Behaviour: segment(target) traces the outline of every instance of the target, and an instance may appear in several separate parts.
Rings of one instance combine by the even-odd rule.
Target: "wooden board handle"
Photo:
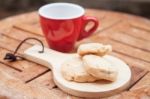
[[[50,68],[51,69],[55,68],[56,66],[60,66],[60,63],[63,63],[60,61],[64,61],[64,57],[66,59],[71,57],[71,56],[75,54],[68,54],[55,51],[49,48],[45,48],[44,51],[44,53],[39,53],[39,51],[41,48],[41,46],[39,45],[34,45],[33,47],[29,48],[28,49],[24,51],[24,53],[23,57],[25,57],[27,59],[40,64]]]

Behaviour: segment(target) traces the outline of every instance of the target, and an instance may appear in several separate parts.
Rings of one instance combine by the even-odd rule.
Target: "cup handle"
[[[97,28],[99,24],[97,19],[94,17],[87,16],[83,16],[83,27],[80,34],[78,38],[78,40],[80,40],[89,36],[93,33],[94,33],[94,32]],[[93,22],[94,23],[93,27],[92,27],[87,31],[86,32],[85,28],[89,22]]]

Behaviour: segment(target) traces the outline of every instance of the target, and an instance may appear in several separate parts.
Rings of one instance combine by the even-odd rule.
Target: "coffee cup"
[[[42,6],[39,10],[40,21],[43,32],[47,42],[50,48],[61,52],[67,52],[71,51],[74,47],[76,41],[80,40],[89,36],[97,29],[98,25],[98,21],[95,17],[87,16],[86,17],[84,8],[76,4],[68,3],[52,3],[50,4],[49,4]],[[93,26],[88,30],[85,29],[87,25],[89,22],[93,22]]]

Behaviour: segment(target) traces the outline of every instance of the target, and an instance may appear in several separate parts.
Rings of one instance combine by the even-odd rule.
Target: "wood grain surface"
[[[83,99],[83,98],[72,96],[65,93],[58,88],[53,81],[52,73],[51,70],[43,66],[28,60],[18,61],[11,63],[3,60],[3,58],[7,52],[13,52],[18,44],[24,39],[28,37],[34,37],[38,38],[43,41],[45,46],[48,46],[43,36],[40,26],[37,12],[33,12],[20,15],[9,17],[0,21],[0,99]],[[90,42],[98,42],[106,44],[111,44],[113,47],[113,51],[111,54],[120,58],[129,64],[131,68],[133,77],[132,78],[132,82],[129,89],[125,91],[110,97],[106,97],[105,99],[149,99],[150,97],[150,42],[150,20],[140,17],[126,14],[107,11],[98,10],[90,9],[86,9],[86,15],[93,16],[97,17],[100,23],[100,25],[97,30],[92,36],[76,43],[76,48],[80,44]],[[38,44],[38,42],[30,40],[26,42],[17,53],[20,54],[26,49],[34,44]]]

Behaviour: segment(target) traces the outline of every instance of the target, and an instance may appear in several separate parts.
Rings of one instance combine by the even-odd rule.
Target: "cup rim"
[[[64,3],[58,2],[60,3],[52,3],[41,6],[38,11],[38,14],[43,17],[49,19],[63,20],[66,19],[73,19],[78,18],[84,15],[85,13],[85,11],[83,7],[79,5],[71,3]],[[56,5],[69,5],[77,8],[81,10],[81,13],[77,15],[70,17],[66,17],[62,18],[49,16],[48,15],[43,13],[43,10],[47,8],[47,7],[54,6]]]

